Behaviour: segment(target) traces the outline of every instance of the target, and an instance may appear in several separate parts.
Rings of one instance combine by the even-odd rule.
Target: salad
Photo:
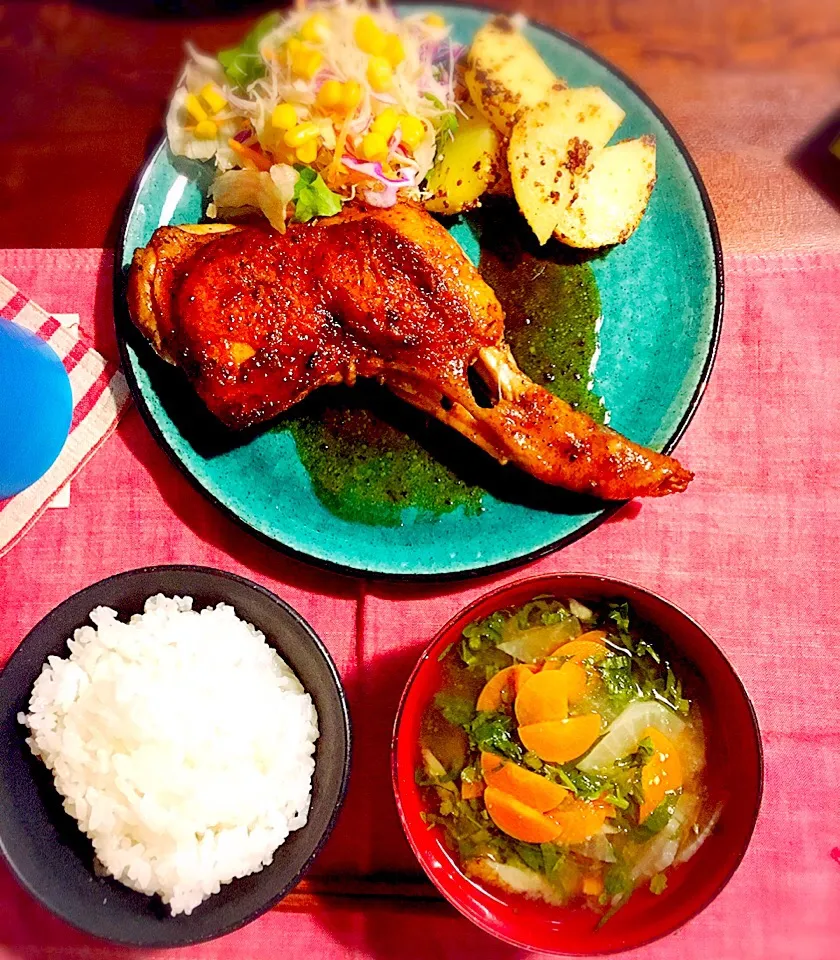
[[[168,109],[167,137],[172,153],[216,164],[208,216],[219,217],[259,211],[281,232],[289,218],[302,222],[339,212],[343,201],[359,197],[371,206],[393,206],[399,195],[421,200],[423,183],[434,163],[439,143],[457,128],[455,65],[461,51],[448,38],[449,28],[439,15],[420,13],[399,19],[385,6],[370,7],[362,0],[334,0],[301,5],[288,12],[269,14],[258,22],[240,45],[211,56],[188,46],[188,59]]]
[[[626,602],[589,607],[577,601],[541,597],[517,609],[498,612],[465,628],[461,641],[443,654],[444,683],[423,717],[417,782],[428,791],[427,824],[443,826],[446,840],[467,875],[483,883],[555,905],[581,902],[607,920],[641,885],[660,895],[667,887],[671,869],[693,856],[714,828],[721,811],[704,782],[706,761],[702,719],[697,705],[685,697],[681,681],[665,659],[656,637],[644,625],[634,622]]]

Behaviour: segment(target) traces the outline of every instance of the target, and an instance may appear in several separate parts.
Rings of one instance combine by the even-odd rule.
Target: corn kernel
[[[383,54],[392,67],[396,68],[405,58],[406,55],[404,45],[400,37],[395,34],[390,34],[387,38]]]
[[[356,80],[348,80],[343,84],[342,101],[342,105],[347,112],[354,111],[361,101],[363,93],[361,85]]]
[[[375,118],[371,126],[371,130],[382,135],[386,141],[389,141],[393,135],[400,120],[400,117],[394,109],[388,107]]]
[[[307,80],[311,80],[319,70],[323,60],[323,56],[320,52],[309,47],[304,47],[292,55],[291,61],[292,71],[296,76]]]
[[[315,75],[321,67],[323,62],[323,55],[318,51],[312,51],[309,56],[307,67],[307,78],[310,79],[315,76]]]
[[[216,138],[218,132],[218,128],[215,122],[209,119],[205,119],[198,122],[194,130],[194,134],[197,139],[206,140],[211,140]]]
[[[229,103],[215,85],[211,83],[207,83],[202,89],[199,95],[208,106],[212,114],[216,114],[222,111]]]
[[[376,92],[383,92],[388,90],[392,86],[393,78],[393,72],[390,64],[387,59],[381,56],[370,56],[366,75],[372,89]]]
[[[289,103],[280,103],[274,107],[271,117],[272,126],[279,130],[287,131],[291,129],[297,125],[298,119],[297,111],[293,105]]]
[[[375,132],[369,132],[364,136],[361,146],[361,151],[364,158],[370,161],[383,160],[387,158],[388,154],[388,144],[386,139],[382,134]]]
[[[290,37],[286,44],[287,50],[290,56],[293,56],[301,51],[304,45],[300,39],[296,37]]]
[[[198,123],[207,119],[208,117],[207,113],[204,109],[195,95],[190,92],[185,99],[184,106],[189,115]]]
[[[321,13],[315,13],[306,20],[303,24],[300,31],[302,37],[305,41],[314,42],[322,42],[328,38],[330,32],[327,17]]]
[[[386,36],[372,16],[366,14],[357,18],[354,27],[354,38],[357,45],[363,52],[374,55],[382,54],[386,44]]]
[[[342,103],[343,89],[342,84],[336,80],[332,79],[324,82],[318,92],[317,99],[317,104],[321,107],[327,109],[334,109]]]
[[[435,28],[441,28],[446,25],[443,17],[437,14],[431,13],[424,17],[424,21],[426,25]]]
[[[307,122],[298,125],[287,131],[284,136],[284,143],[289,147],[296,148],[301,146],[308,141],[317,138],[320,133],[316,124],[311,122]]]
[[[295,150],[297,160],[305,164],[309,164],[314,162],[318,153],[318,144],[317,139],[310,139]]]
[[[424,125],[421,120],[413,116],[405,115],[400,118],[399,124],[401,131],[401,142],[404,144],[412,151],[416,149],[424,139],[426,135],[426,130]]]

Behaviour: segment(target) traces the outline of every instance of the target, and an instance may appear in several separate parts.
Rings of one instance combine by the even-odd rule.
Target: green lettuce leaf
[[[634,889],[634,885],[626,868],[621,863],[614,863],[607,871],[604,878],[604,892],[607,897],[620,896],[625,896],[631,893]]]
[[[678,797],[677,793],[668,793],[657,807],[650,813],[641,826],[644,831],[651,835],[659,832],[669,823],[674,813]]]
[[[232,86],[244,88],[264,75],[266,66],[259,55],[259,45],[263,38],[279,24],[281,16],[278,12],[273,12],[260,19],[246,36],[240,45],[220,51],[217,57],[225,72],[227,78]]]
[[[514,722],[512,718],[503,713],[487,711],[478,713],[473,721],[465,726],[467,732],[475,749],[485,752],[490,752],[516,760],[520,759],[522,755],[522,749],[513,738]]]
[[[516,843],[515,850],[527,867],[537,872],[543,871],[544,861],[543,855],[539,846],[526,843]]]
[[[620,705],[628,703],[638,694],[638,687],[633,677],[632,670],[632,660],[629,656],[611,655],[597,663],[596,667],[601,676],[608,694]]]
[[[456,726],[465,726],[471,722],[475,715],[475,710],[470,701],[463,697],[446,691],[440,691],[435,696],[435,705],[447,721]]]
[[[571,764],[562,766],[556,765],[546,765],[544,770],[552,780],[561,784],[583,799],[589,800],[599,798],[609,786],[609,782],[606,777],[581,771]]]
[[[502,642],[502,627],[508,618],[503,612],[497,612],[482,620],[468,625],[463,631],[460,647],[460,655],[463,662],[470,670],[482,675],[488,680],[497,672],[512,663],[512,658],[507,654],[497,649],[497,644]]]
[[[622,634],[628,633],[630,629],[630,617],[629,604],[625,602],[620,604],[610,604],[610,610],[609,617],[616,625]]]
[[[306,222],[317,216],[332,216],[341,211],[341,201],[338,195],[330,191],[320,175],[313,169],[309,167],[296,167],[300,176],[294,188],[295,213],[293,218],[297,222]]]

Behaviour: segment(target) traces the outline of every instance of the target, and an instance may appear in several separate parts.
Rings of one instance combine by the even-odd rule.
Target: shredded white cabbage
[[[232,216],[262,211],[273,227],[281,232],[285,232],[286,210],[294,195],[294,188],[300,174],[289,165],[275,164],[267,171],[236,169],[221,173],[211,186],[211,194],[216,210],[225,210]]]

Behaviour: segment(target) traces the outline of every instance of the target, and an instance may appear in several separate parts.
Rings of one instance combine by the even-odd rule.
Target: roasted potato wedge
[[[586,175],[591,170],[594,155],[602,149],[624,119],[624,111],[598,87],[589,87],[551,92],[546,100],[525,110],[514,127],[508,150],[508,161],[514,194],[520,209],[541,243],[545,243],[557,227],[562,211],[571,201],[575,188],[575,180]]]
[[[656,179],[655,164],[656,150],[654,137],[646,136],[636,139],[626,140],[605,148],[596,155],[593,165],[586,175],[575,180],[573,198],[562,210],[555,234],[561,242],[574,247],[591,249],[624,242],[637,227],[643,216]]]
[[[498,165],[498,176],[488,187],[486,194],[492,196],[502,196],[510,198],[514,197],[513,188],[507,158],[507,144],[502,141],[501,148],[502,156]]]
[[[472,100],[481,112],[505,138],[510,136],[515,122],[521,111],[546,99],[552,89],[563,89],[566,85],[564,81],[558,80],[526,38],[515,28],[508,17],[500,15],[485,24],[476,34],[469,51],[464,79]]]
[[[486,190],[499,179],[501,169],[505,164],[503,143],[494,126],[483,115],[477,113],[461,120],[453,137],[444,144],[437,162],[429,175],[426,188],[432,195],[425,203],[427,209],[433,213],[453,214],[472,207]]]

